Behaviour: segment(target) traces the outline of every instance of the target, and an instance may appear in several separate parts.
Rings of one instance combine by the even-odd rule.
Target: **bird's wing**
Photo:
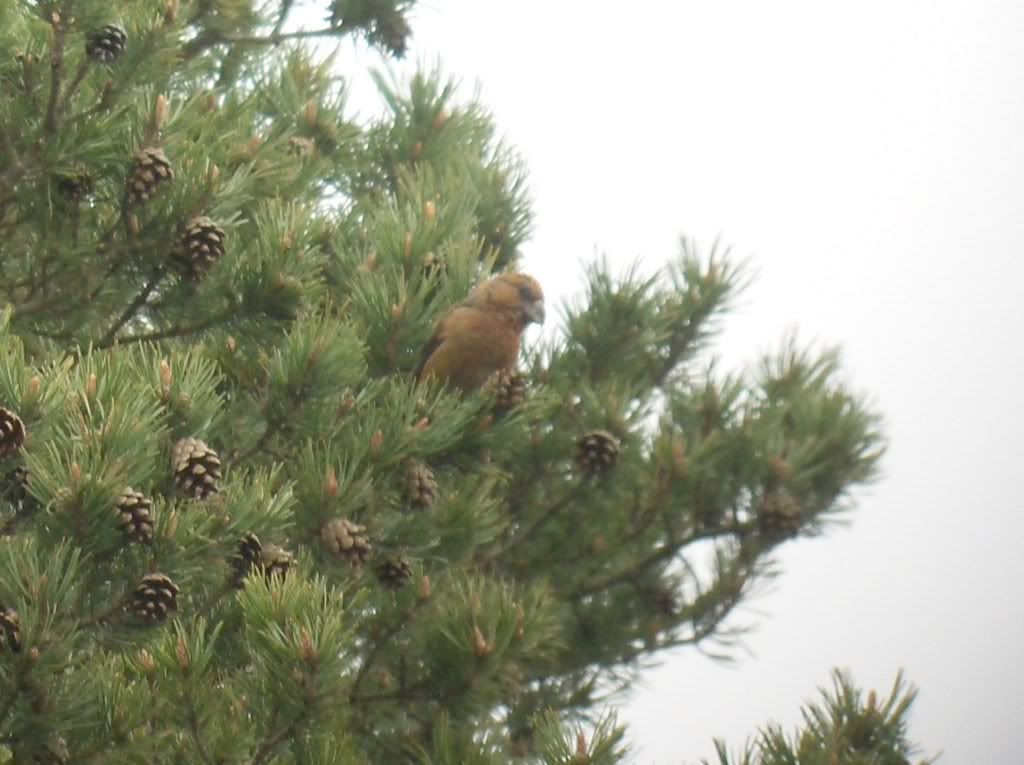
[[[455,314],[468,309],[463,306],[457,306],[437,322],[434,331],[422,349],[420,359],[414,374],[415,380],[420,380],[426,365],[434,353],[445,341],[447,324]]]

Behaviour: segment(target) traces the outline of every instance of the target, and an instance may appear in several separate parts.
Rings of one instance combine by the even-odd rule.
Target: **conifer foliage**
[[[411,377],[436,319],[493,271],[516,269],[531,217],[523,169],[480,104],[463,100],[436,71],[400,83],[376,76],[386,116],[357,123],[324,43],[354,37],[399,57],[411,32],[408,0],[338,0],[318,6],[245,0],[0,0],[0,574],[0,762],[504,763],[514,759],[597,764],[622,761],[622,731],[599,711],[604,694],[628,683],[642,661],[669,647],[732,639],[732,610],[770,572],[775,546],[824,529],[853,486],[872,477],[881,443],[876,415],[838,381],[836,357],[787,346],[749,376],[702,371],[698,357],[744,277],[725,252],[702,256],[687,242],[673,266],[652,278],[591,268],[585,300],[568,308],[563,327],[526,351],[521,370],[467,395]]]

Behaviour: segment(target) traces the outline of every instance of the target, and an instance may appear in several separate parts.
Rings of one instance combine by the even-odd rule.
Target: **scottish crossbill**
[[[433,377],[465,392],[479,388],[497,371],[514,367],[518,358],[522,334],[528,323],[543,323],[545,313],[542,289],[536,280],[526,274],[513,273],[494,276],[473,290],[466,300],[452,308],[438,323],[432,336],[425,346],[416,373],[417,381]]]

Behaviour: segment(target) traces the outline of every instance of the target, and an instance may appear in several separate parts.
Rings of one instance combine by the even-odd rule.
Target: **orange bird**
[[[416,375],[418,382],[433,377],[465,392],[477,389],[496,371],[515,367],[519,353],[522,333],[529,323],[542,323],[545,315],[543,294],[539,283],[532,277],[518,272],[493,277],[477,287],[466,300],[452,308],[438,323],[431,338],[424,347]]]

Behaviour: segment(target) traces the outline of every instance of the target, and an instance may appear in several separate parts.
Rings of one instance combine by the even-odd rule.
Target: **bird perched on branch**
[[[433,377],[466,392],[480,388],[496,371],[514,368],[519,354],[522,333],[529,323],[543,323],[545,313],[542,289],[534,278],[519,272],[494,276],[477,287],[463,302],[455,306],[439,321],[431,338],[424,347],[416,375],[418,382]]]

